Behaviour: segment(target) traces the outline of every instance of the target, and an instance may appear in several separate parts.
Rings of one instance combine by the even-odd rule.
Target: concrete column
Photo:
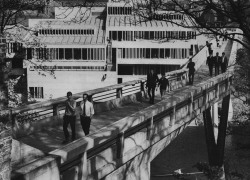
[[[11,130],[4,130],[0,132],[0,158],[0,179],[3,180],[10,180],[11,168],[11,153],[12,143]]]
[[[153,135],[154,124],[153,123],[154,118],[152,117],[151,117],[149,125],[147,129],[148,133],[147,131],[147,139],[150,140]]]
[[[169,126],[173,126],[175,124],[176,116],[176,103],[174,100],[173,104],[173,108],[172,112],[170,116],[170,121]]]
[[[87,154],[86,152],[84,153],[83,154],[81,158],[81,162],[79,168],[78,179],[81,180],[86,180],[88,177],[88,169],[87,158]]]
[[[123,157],[124,149],[124,132],[122,132],[118,134],[117,149],[117,158],[122,158]]]
[[[56,105],[53,105],[53,116],[58,116],[60,114],[59,111],[58,104],[54,104]]]
[[[233,119],[233,110],[232,101],[230,97],[229,104],[229,108],[228,117],[228,121],[232,121]]]
[[[118,88],[116,91],[116,98],[121,98],[122,96],[122,88]]]
[[[214,104],[213,104],[211,109],[212,111],[212,118],[214,130],[215,141],[217,144],[218,130],[219,121],[218,116],[218,102]]]

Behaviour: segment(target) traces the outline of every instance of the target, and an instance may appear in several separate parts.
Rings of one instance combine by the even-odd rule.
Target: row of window
[[[190,55],[190,49],[184,48],[173,48],[169,49],[160,48],[162,49],[152,48],[119,48],[118,51],[118,58],[125,59],[164,59],[168,58],[175,59],[184,59],[189,57]]]
[[[132,14],[132,7],[108,7],[108,15],[128,15]]]
[[[158,74],[164,73],[176,70],[180,68],[180,66],[178,65],[143,65],[125,65],[119,64],[118,67],[118,75],[146,75],[148,73],[150,69],[154,69],[154,71]]]
[[[31,58],[37,59],[56,60],[101,60],[105,60],[105,48],[35,48],[37,49],[32,48],[28,48],[27,51],[27,59],[33,59]]]
[[[171,14],[173,13],[169,14],[164,14],[166,13],[162,14],[155,14],[153,15],[153,19],[158,20],[182,20],[184,16],[181,14]]]
[[[94,29],[40,29],[39,32],[40,35],[94,35]]]
[[[30,71],[38,70],[51,71],[51,70],[53,71],[58,70],[56,71],[65,70],[69,71],[71,70],[73,71],[80,70],[97,71],[103,71],[107,68],[104,66],[45,66],[39,65],[41,66],[30,66]]]
[[[22,43],[14,42],[11,42],[7,43],[7,53],[12,53],[21,52],[19,51],[23,50],[23,44]]]
[[[119,41],[133,41],[137,39],[144,39],[148,40],[161,39],[167,38],[168,39],[182,39],[180,40],[187,39],[196,39],[196,32],[194,31],[109,31],[109,39]]]
[[[31,98],[35,98],[42,99],[44,98],[44,94],[43,87],[29,87],[29,91]]]

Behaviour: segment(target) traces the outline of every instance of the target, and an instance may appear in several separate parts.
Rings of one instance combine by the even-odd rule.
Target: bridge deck
[[[42,129],[42,131],[34,133],[28,136],[22,138],[18,140],[23,142],[44,152],[48,152],[63,146],[61,143],[64,139],[64,136],[62,126],[51,128]],[[148,103],[148,99],[143,99],[142,102],[137,102],[129,104],[111,111],[104,112],[94,115],[92,120],[90,129],[90,133],[97,131],[97,130],[125,117],[141,110],[152,105]],[[210,78],[207,65],[204,64],[196,71],[194,79],[194,85],[206,80]],[[220,55],[224,51],[229,59],[231,48],[231,43],[223,42],[222,47],[214,49],[214,56],[217,51]],[[80,138],[84,136],[80,123],[78,116],[76,123],[76,128],[77,138]],[[167,93],[166,98],[177,92],[190,88],[190,86],[187,86]],[[159,102],[161,98],[160,97],[158,92],[155,99],[155,103]]]

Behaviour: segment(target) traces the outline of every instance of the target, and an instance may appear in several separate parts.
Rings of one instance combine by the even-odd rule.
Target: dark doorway
[[[120,84],[122,83],[122,78],[118,78],[118,79],[117,83]]]
[[[23,68],[23,59],[19,58],[13,58],[12,61],[12,67],[13,69],[18,68]]]
[[[112,48],[112,71],[116,71],[116,48]]]

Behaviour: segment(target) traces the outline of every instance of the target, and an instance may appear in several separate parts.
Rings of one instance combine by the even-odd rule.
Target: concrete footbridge
[[[96,112],[91,122],[90,133],[88,136],[84,136],[79,120],[79,110],[76,126],[77,140],[64,145],[61,144],[64,138],[62,124],[62,117],[64,113],[64,103],[66,97],[59,98],[14,109],[9,112],[12,121],[14,142],[13,143],[13,152],[17,152],[17,148],[19,148],[19,154],[15,153],[12,154],[12,179],[39,180],[43,179],[50,180],[57,180],[61,179],[66,180],[73,179],[77,180],[90,179],[109,179],[113,180],[124,179],[141,179],[145,180],[150,179],[150,162],[175,138],[194,120],[201,115],[205,118],[204,122],[211,122],[215,120],[211,118],[210,109],[216,103],[221,102],[222,110],[222,115],[220,119],[221,129],[225,129],[227,124],[230,98],[230,86],[232,82],[233,70],[233,66],[229,66],[227,72],[213,77],[209,76],[208,68],[206,65],[206,59],[208,55],[208,51],[205,46],[192,58],[196,65],[196,71],[194,81],[194,85],[188,85],[188,73],[185,66],[179,70],[167,73],[170,83],[170,91],[161,99],[158,91],[154,105],[148,102],[145,87],[146,80],[145,78],[93,90],[87,92],[90,96]],[[222,46],[214,49],[214,52],[225,53],[229,59],[230,65],[234,63],[236,50],[239,48],[239,43],[228,41],[223,42]],[[73,95],[77,102],[78,107],[84,93],[79,93]],[[205,123],[205,129],[209,129],[209,124]],[[223,145],[222,142],[218,141],[218,145]],[[211,41],[215,44],[215,39]]]

